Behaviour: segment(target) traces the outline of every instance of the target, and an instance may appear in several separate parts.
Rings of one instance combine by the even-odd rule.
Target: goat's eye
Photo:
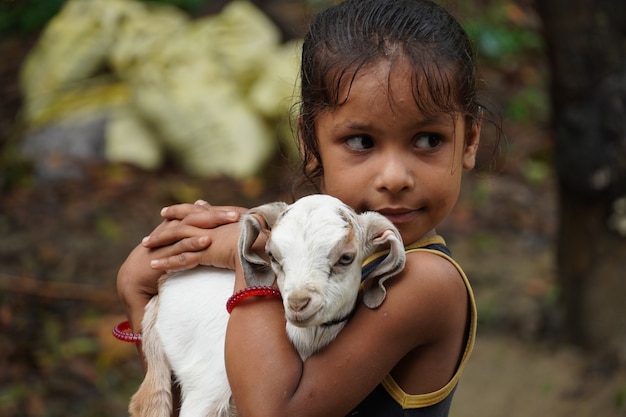
[[[344,253],[339,259],[337,263],[337,264],[342,265],[344,266],[349,265],[354,261],[355,255],[352,253]]]
[[[267,254],[271,264],[271,267],[276,271],[282,270],[282,266],[279,259],[270,251],[268,251]]]

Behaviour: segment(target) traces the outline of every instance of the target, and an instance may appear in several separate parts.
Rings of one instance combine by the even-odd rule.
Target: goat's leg
[[[142,347],[147,365],[146,374],[140,387],[130,400],[129,412],[132,417],[170,417],[172,413],[171,370],[163,348],[161,340],[156,324],[159,300],[157,295],[146,306],[143,322],[143,334]]]
[[[226,374],[224,359],[224,348],[226,328],[229,317],[225,307],[226,301],[233,291],[234,275],[231,271],[202,267],[198,267],[173,276],[161,288],[160,310],[157,325],[163,336],[163,345],[178,383],[181,388],[181,406],[180,417],[224,417],[229,415],[231,393]]]
[[[184,397],[180,411],[180,417],[232,417],[230,398],[231,394],[230,390],[220,393],[216,393],[216,395],[211,401],[207,401],[207,395],[200,390],[193,390]]]

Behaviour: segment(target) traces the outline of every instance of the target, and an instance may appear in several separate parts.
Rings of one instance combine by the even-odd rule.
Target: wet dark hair
[[[468,130],[480,115],[480,107],[477,101],[476,73],[473,47],[467,35],[459,23],[442,7],[427,0],[347,0],[323,11],[313,18],[303,44],[300,79],[301,85],[301,100],[299,109],[303,183],[309,181],[313,184],[323,173],[315,130],[315,120],[320,113],[339,107],[347,99],[339,96],[345,87],[349,87],[360,69],[386,61],[390,63],[390,74],[394,64],[400,59],[407,59],[413,71],[411,82],[416,105],[425,115],[458,112],[466,116]]]

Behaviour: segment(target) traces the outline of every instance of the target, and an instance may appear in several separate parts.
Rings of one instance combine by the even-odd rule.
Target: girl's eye
[[[355,136],[346,140],[347,146],[354,150],[363,150],[372,148],[374,143],[371,137],[367,136]]]
[[[436,147],[441,144],[442,140],[441,136],[436,134],[422,134],[416,137],[415,146],[418,148],[427,150],[432,149]]]

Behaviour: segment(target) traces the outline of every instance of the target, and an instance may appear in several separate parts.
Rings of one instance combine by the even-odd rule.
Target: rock
[[[103,118],[91,118],[87,119],[73,120],[46,126],[31,132],[25,137],[22,148],[23,153],[33,160],[36,177],[44,181],[59,180],[82,177],[86,166],[95,161],[104,162],[104,132],[107,120]]]

